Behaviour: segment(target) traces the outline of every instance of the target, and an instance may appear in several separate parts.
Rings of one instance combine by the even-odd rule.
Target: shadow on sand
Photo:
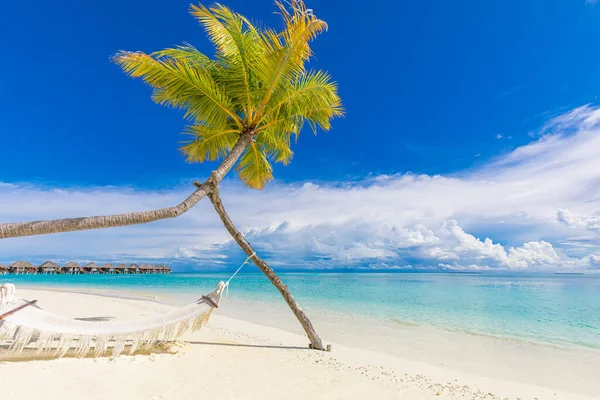
[[[20,352],[11,352],[9,343],[0,343],[0,363],[9,362],[21,362],[56,359],[57,357],[48,353],[37,353],[35,348],[29,348],[27,347]],[[311,350],[307,347],[289,346],[240,344],[232,343],[209,342],[193,341],[184,341],[183,343],[191,345],[218,346],[249,348],[279,349],[292,350]],[[171,354],[173,354],[171,348],[174,344],[183,342],[162,342],[155,345],[148,349],[138,349],[131,355]],[[74,351],[69,351],[61,358],[94,358],[91,351],[86,355],[82,357],[76,355]],[[109,348],[106,353],[102,354],[99,358],[107,358],[112,357],[111,349]],[[96,320],[93,318],[111,318],[109,317],[94,317],[92,318],[86,318],[81,320]]]
[[[238,347],[255,348],[278,349],[283,349],[304,350],[311,350],[307,347],[292,346],[262,345],[242,344],[230,343],[210,342],[190,341],[189,344],[194,345],[202,345],[221,346]]]
[[[109,321],[115,319],[115,317],[87,317],[83,318],[74,318],[75,320],[93,322],[104,322]]]

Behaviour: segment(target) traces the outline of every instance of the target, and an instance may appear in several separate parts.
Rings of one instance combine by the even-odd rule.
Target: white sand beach
[[[117,357],[0,362],[0,399],[196,399],[205,397],[224,399],[413,399],[598,399],[600,395],[600,355],[594,351],[578,351],[503,342],[499,340],[466,335],[424,335],[407,327],[406,338],[386,337],[385,329],[380,327],[377,336],[365,330],[363,345],[359,342],[360,332],[349,335],[350,322],[337,322],[328,324],[317,314],[316,324],[326,341],[334,345],[331,353],[308,350],[306,338],[299,334],[275,327],[260,325],[260,314],[250,314],[258,320],[250,322],[230,317],[235,303],[238,313],[241,305],[224,299],[222,307],[214,313],[205,329],[183,337],[181,342],[156,353]],[[168,311],[171,306],[154,302],[85,294],[36,290],[18,290],[21,297],[39,300],[39,305],[50,311],[73,317],[141,318]],[[294,323],[291,313],[282,324]],[[335,340],[353,344],[350,346],[339,344]]]

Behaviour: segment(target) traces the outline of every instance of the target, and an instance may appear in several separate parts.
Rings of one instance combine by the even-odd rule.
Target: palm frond
[[[309,42],[322,32],[327,29],[327,24],[315,16],[312,11],[306,8],[301,0],[292,0],[291,5],[294,12],[290,13],[282,3],[276,2],[285,23],[285,28],[280,34],[270,30],[265,31],[263,37],[263,45],[268,49],[268,53],[259,60],[260,64],[257,72],[264,84],[264,89],[262,95],[262,102],[257,114],[260,117],[272,95],[277,92],[280,83],[293,81],[304,72],[304,64],[312,54]]]
[[[209,57],[195,48],[195,47],[188,43],[184,43],[184,45],[173,48],[169,48],[159,51],[152,53],[151,56],[158,59],[165,58],[182,58],[187,60],[201,67],[206,69],[210,69],[214,68],[214,61]]]
[[[189,137],[179,148],[189,162],[200,162],[217,160],[226,157],[242,135],[251,135],[253,140],[241,157],[237,167],[238,176],[250,187],[260,189],[273,178],[271,163],[289,164],[293,156],[291,145],[292,135],[297,139],[304,126],[308,125],[313,131],[330,129],[332,118],[344,115],[336,84],[325,71],[307,71],[305,65],[312,56],[310,42],[327,28],[327,24],[318,18],[304,4],[302,0],[290,0],[285,4],[277,1],[278,12],[284,23],[282,30],[267,29],[224,6],[217,4],[211,6],[191,5],[190,12],[205,30],[216,51],[214,56],[209,57],[188,43],[149,54],[138,52],[119,52],[113,59],[129,76],[140,78],[153,87],[153,99],[158,103],[185,110],[185,117],[193,121],[185,132]]]
[[[337,85],[332,81],[330,75],[323,71],[311,71],[301,75],[297,81],[283,87],[278,96],[272,98],[268,104],[267,110],[263,117],[264,121],[275,118],[275,120],[284,120],[290,118],[300,118],[306,120],[312,120],[324,130],[330,129],[330,120],[334,117],[343,115],[340,98],[337,94]]]
[[[293,152],[290,145],[293,128],[289,129],[285,129],[279,130],[273,129],[261,131],[257,136],[256,142],[258,143],[259,147],[265,149],[265,151],[267,158],[275,162],[287,165],[291,162],[293,156]]]
[[[243,106],[243,111],[249,119],[253,113],[254,103],[253,99],[252,62],[262,55],[263,49],[260,45],[260,35],[258,31],[247,19],[224,6],[218,4],[209,8],[202,5],[190,7],[191,13],[204,27],[209,37],[216,47],[218,52],[217,56],[223,67],[224,80],[227,84],[228,92],[231,97],[235,97]]]
[[[129,52],[121,51],[114,57],[114,61],[130,76],[142,79],[155,89],[153,97],[157,103],[187,110],[185,116],[204,122],[209,125],[220,126],[225,124],[229,118],[238,126],[242,128],[242,121],[236,113],[232,102],[214,80],[209,71],[184,58],[172,58],[158,59],[141,52]]]
[[[266,157],[264,149],[260,149],[257,143],[253,142],[246,150],[242,156],[236,169],[241,180],[249,187],[257,189],[262,189],[267,182],[273,179],[272,171],[272,167]]]
[[[190,163],[203,162],[207,160],[212,161],[219,159],[224,158],[233,147],[239,138],[240,132],[238,129],[218,129],[202,125],[188,126],[185,133],[191,136],[191,140],[184,142],[185,144],[179,149],[186,157],[186,161]]]

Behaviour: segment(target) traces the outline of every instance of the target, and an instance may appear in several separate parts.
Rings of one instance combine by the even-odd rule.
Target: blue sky
[[[530,269],[593,268],[590,257],[599,254],[595,224],[598,210],[593,190],[597,176],[593,154],[583,157],[580,152],[596,143],[596,104],[600,89],[600,5],[588,0],[507,2],[387,1],[368,8],[360,2],[324,1],[307,2],[331,28],[315,42],[313,67],[327,69],[338,82],[347,116],[334,122],[332,131],[315,137],[306,132],[294,149],[296,155],[290,167],[275,169],[277,181],[260,194],[228,181],[232,209],[245,198],[258,199],[256,210],[230,210],[261,249],[282,266],[410,268]],[[187,165],[176,150],[184,123],[179,112],[152,104],[149,88],[125,76],[108,58],[119,49],[153,51],[188,41],[208,53],[212,52],[204,33],[187,11],[189,1],[150,1],[60,2],[9,2],[0,16],[0,43],[6,59],[0,66],[0,133],[4,166],[0,171],[1,218],[7,221],[62,217],[125,211],[175,204],[187,194],[190,179],[206,177],[211,165]],[[5,262],[16,258],[141,259],[170,260],[194,268],[202,263],[226,267],[237,252],[220,230],[209,208],[203,205],[185,218],[138,227],[2,241],[0,251]],[[279,22],[272,1],[224,1],[233,9],[277,28]],[[499,203],[484,194],[498,190],[497,197],[512,193],[513,202]],[[335,198],[342,216],[320,213]],[[575,154],[590,161],[574,171],[564,165],[574,165]],[[376,210],[363,203],[359,193],[375,197]],[[580,182],[590,191],[571,196],[573,184]],[[286,248],[279,260],[273,248]],[[63,244],[77,242],[77,252]],[[418,196],[438,197],[436,203]],[[462,206],[477,197],[468,209]]]

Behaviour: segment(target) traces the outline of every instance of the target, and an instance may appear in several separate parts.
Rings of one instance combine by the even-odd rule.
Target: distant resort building
[[[74,262],[69,262],[62,267],[60,271],[62,271],[59,273],[66,274],[79,274],[83,273],[83,271],[82,266]]]
[[[9,273],[12,274],[37,274],[38,268],[33,265],[33,264],[19,260],[9,266]]]
[[[86,264],[83,268],[85,272],[83,273],[88,274],[99,274],[99,268],[97,264],[93,262],[89,262],[91,263]]]
[[[129,265],[125,264],[114,265],[109,263],[100,266],[93,262],[91,262],[83,266],[75,262],[70,262],[62,266],[51,261],[47,261],[37,267],[30,263],[20,260],[8,266],[0,264],[0,275],[11,274],[71,274],[98,274],[166,274],[171,273],[170,267],[166,265],[150,265],[144,264],[140,265],[132,264]]]
[[[117,271],[122,271],[117,273],[129,274],[134,272],[129,272],[132,270],[130,266],[125,264],[120,264],[116,266]]]
[[[56,274],[60,273],[60,267],[59,265],[55,263],[50,261],[46,261],[38,267],[38,274]]]
[[[107,263],[100,267],[100,273],[105,274],[116,274],[116,270],[113,264],[109,263]]]

